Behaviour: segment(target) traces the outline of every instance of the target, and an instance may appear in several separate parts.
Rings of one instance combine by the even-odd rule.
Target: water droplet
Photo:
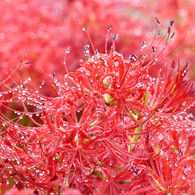
[[[188,119],[194,120],[195,118],[194,114],[191,112],[189,113],[188,113],[187,117],[188,115]]]
[[[157,30],[157,35],[160,36],[160,30]]]
[[[119,62],[117,60],[114,64],[116,67],[119,66]]]
[[[70,46],[68,46],[68,49],[67,47],[66,52],[67,54],[70,53]]]
[[[109,25],[108,32],[112,29],[112,24],[110,27]]]
[[[145,41],[143,41],[142,44],[142,49],[146,47]]]
[[[86,32],[87,32],[87,31],[86,27],[83,27],[82,30]]]

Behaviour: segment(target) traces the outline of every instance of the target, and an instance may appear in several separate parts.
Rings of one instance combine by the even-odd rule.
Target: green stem
[[[131,142],[136,143],[140,137],[140,135],[133,135],[132,139],[131,137]],[[140,133],[142,129],[142,126],[140,126],[136,128],[134,133]],[[134,144],[131,144],[128,149],[128,150],[130,153],[133,148]]]

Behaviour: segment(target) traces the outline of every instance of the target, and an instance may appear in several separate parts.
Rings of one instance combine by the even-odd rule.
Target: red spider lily
[[[194,121],[187,118],[187,110],[193,108],[195,103],[192,86],[185,81],[186,67],[175,71],[174,67],[169,71],[165,68],[164,74],[160,73],[156,80],[149,75],[149,69],[159,63],[164,62],[170,51],[166,52],[166,47],[171,38],[171,22],[167,32],[165,42],[155,37],[150,45],[137,58],[134,54],[129,60],[125,60],[123,56],[115,51],[115,37],[113,37],[113,44],[110,53],[100,54],[96,52],[85,61],[81,61],[81,67],[74,73],[65,74],[65,82],[61,83],[53,74],[52,86],[57,97],[50,97],[39,94],[28,87],[28,83],[21,82],[16,75],[12,80],[15,84],[11,89],[12,94],[11,103],[3,107],[10,112],[12,117],[6,113],[0,112],[1,137],[0,142],[1,164],[0,168],[3,173],[1,180],[3,193],[14,185],[21,190],[27,188],[32,189],[35,194],[44,194],[48,193],[55,194],[65,192],[70,188],[77,189],[83,194],[120,194],[124,193],[131,194],[155,194],[174,193],[178,194],[194,192],[193,176],[194,168]],[[6,181],[13,181],[9,186]],[[112,33],[108,29],[108,35]]]

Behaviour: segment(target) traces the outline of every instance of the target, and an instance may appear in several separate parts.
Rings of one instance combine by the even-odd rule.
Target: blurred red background
[[[154,0],[140,0],[136,1],[120,0],[109,1],[97,0],[44,0],[40,1],[28,0],[2,0],[0,3],[0,71],[1,69],[0,82],[19,64],[19,62],[22,56],[26,56],[25,58],[26,62],[30,61],[31,63],[23,65],[18,73],[23,80],[27,79],[30,76],[33,80],[34,85],[38,85],[44,80],[48,79],[48,74],[56,73],[57,78],[62,79],[66,72],[63,64],[65,52],[68,46],[70,46],[70,52],[66,59],[68,71],[74,71],[79,65],[79,60],[85,58],[83,51],[83,46],[90,43],[86,33],[82,31],[83,26],[87,28],[95,48],[100,52],[104,52],[107,30],[110,25],[112,25],[112,32],[115,36],[118,33],[119,37],[116,43],[116,50],[124,55],[125,58],[133,54],[138,54],[144,40],[148,46],[154,36],[155,22],[154,18],[157,17],[161,23],[159,27],[162,37],[167,30],[170,19],[175,21],[173,29],[175,35],[170,44],[170,48],[179,43],[179,46],[169,55],[170,63],[173,59],[177,61],[180,55],[181,66],[184,66],[187,62],[191,65],[191,70],[189,74],[192,79],[195,79],[195,38],[194,40],[195,30],[194,24],[195,18],[195,14],[193,10],[195,3],[193,0]],[[181,40],[190,27],[190,30],[185,39],[181,42]]]

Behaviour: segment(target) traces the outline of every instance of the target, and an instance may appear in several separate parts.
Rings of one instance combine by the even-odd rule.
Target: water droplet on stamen
[[[109,25],[108,32],[112,29],[112,24],[110,27]]]
[[[129,58],[134,61],[138,60],[137,59],[137,58],[134,54],[129,57]]]
[[[66,48],[66,53],[70,53],[70,46],[68,46],[67,50]]]
[[[188,115],[188,119],[194,120],[195,118],[194,114],[191,112],[189,113],[188,113],[187,117]]]
[[[157,30],[157,35],[160,36],[160,30]]]
[[[146,47],[145,41],[143,41],[142,44],[142,49]]]
[[[86,27],[83,27],[82,30],[86,32],[87,32],[87,31]]]

